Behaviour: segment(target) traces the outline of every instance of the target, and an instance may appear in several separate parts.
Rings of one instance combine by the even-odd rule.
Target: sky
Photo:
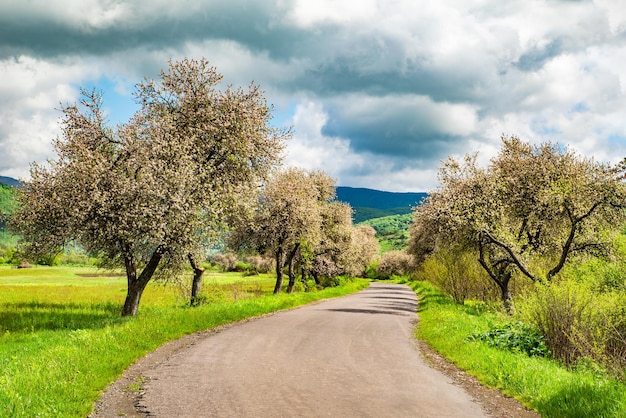
[[[458,157],[478,152],[478,161],[484,165],[499,151],[501,135],[516,135],[530,143],[553,141],[599,161],[614,163],[626,157],[626,9],[622,0],[205,0],[0,0],[0,175],[28,179],[30,163],[55,159],[51,141],[59,134],[60,105],[76,103],[81,88],[100,90],[111,125],[126,122],[137,108],[132,97],[135,84],[145,77],[155,78],[170,60],[206,57],[224,76],[225,83],[237,86],[259,85],[274,108],[274,125],[293,128],[294,136],[288,143],[284,164],[326,171],[339,185],[393,191],[429,191],[437,186],[437,170],[448,156]]]

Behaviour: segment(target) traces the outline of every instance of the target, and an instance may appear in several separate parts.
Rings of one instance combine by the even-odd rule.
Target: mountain
[[[15,187],[19,186],[21,183],[20,181],[10,177],[0,176],[0,184],[9,185],[7,186]]]
[[[410,213],[413,207],[418,206],[428,193],[418,192],[392,192],[382,191],[365,188],[357,188],[340,186],[336,188],[337,200],[350,204],[354,211],[354,222],[357,223],[370,219],[394,215],[400,215]]]

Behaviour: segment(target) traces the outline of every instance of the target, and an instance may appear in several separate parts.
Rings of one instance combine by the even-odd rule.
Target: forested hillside
[[[19,180],[17,180],[11,177],[1,176],[0,177],[0,185],[5,185],[15,187],[19,186],[20,184]]]
[[[413,207],[418,206],[428,194],[421,192],[389,192],[363,188],[341,187],[336,188],[337,200],[348,203],[352,206],[354,213],[353,218],[355,223],[359,223],[371,219],[390,216],[407,214],[411,213]]]
[[[4,258],[2,248],[8,246],[13,246],[16,242],[16,237],[8,232],[6,230],[6,221],[15,208],[16,203],[13,198],[14,188],[10,186],[0,183],[0,259]]]
[[[376,231],[376,237],[380,243],[382,252],[405,249],[408,245],[409,231],[409,227],[412,221],[412,214],[395,215],[366,220],[360,224],[372,226]]]
[[[15,207],[15,202],[13,198],[13,187],[8,186],[4,184],[0,184],[0,228],[4,228],[6,219],[7,216],[12,213]]]

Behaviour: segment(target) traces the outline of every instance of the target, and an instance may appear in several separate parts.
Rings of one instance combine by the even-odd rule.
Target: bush
[[[484,301],[493,301],[499,298],[498,290],[487,274],[478,263],[475,256],[469,252],[463,250],[459,247],[441,249],[424,261],[417,272],[418,278],[431,282],[453,298],[458,303],[463,304],[466,299],[476,299]]]
[[[8,246],[0,245],[0,264],[17,264],[18,262],[19,261],[15,259],[16,252],[14,247]]]
[[[615,290],[622,291],[626,291],[626,262],[622,261],[612,261],[601,259],[591,259],[565,269],[563,275],[579,282],[588,282],[595,292],[610,292]]]
[[[471,341],[484,341],[490,346],[511,351],[523,352],[530,356],[549,357],[551,354],[544,341],[544,337],[535,328],[523,323],[519,322],[517,323],[511,323],[497,326],[488,331],[483,333],[473,334],[467,338]]]
[[[345,285],[349,280],[349,279],[344,276],[336,276],[334,277],[321,277],[320,280],[320,284],[323,288],[332,287],[336,287]]]
[[[77,251],[72,250],[67,253],[64,253],[59,256],[59,264],[64,265],[95,265],[94,261],[98,262],[86,254],[77,252]]]
[[[245,273],[246,275],[250,275],[255,273],[253,268],[252,265],[243,261],[237,261],[233,270],[232,271]]]
[[[561,283],[537,284],[535,292],[528,293],[517,305],[520,317],[537,326],[545,337],[547,345],[553,353],[555,357],[561,360],[566,364],[572,364],[579,358],[583,356],[576,341],[581,339],[585,335],[584,340],[591,341],[595,339],[588,333],[592,331],[590,327],[592,295],[590,291],[572,281],[565,281]]]
[[[50,254],[42,257],[36,261],[36,264],[40,265],[49,266],[58,266],[60,263],[61,254],[53,254],[55,255]]]
[[[520,299],[517,305],[518,315],[523,321],[535,325],[545,337],[546,344],[556,358],[570,365],[585,359],[591,359],[606,368],[624,376],[626,365],[626,296],[625,292],[595,293],[590,283],[583,283],[572,280],[563,280],[559,282],[544,284],[536,284],[534,292],[530,292]]]
[[[309,279],[311,280],[307,280],[305,284],[306,291],[309,292],[318,290],[315,280]]]
[[[210,257],[210,262],[218,266],[225,272],[235,271],[237,264],[237,256],[233,253],[217,253]]]
[[[365,276],[369,279],[374,280],[379,278],[378,270],[379,260],[375,260],[366,268]]]
[[[273,258],[256,255],[257,256],[251,256],[247,258],[247,261],[254,270],[258,273],[267,273],[273,271],[275,267],[275,261]]]
[[[401,276],[409,274],[412,269],[412,257],[404,251],[390,251],[383,254],[376,268],[376,272],[379,279],[388,279],[394,276]]]

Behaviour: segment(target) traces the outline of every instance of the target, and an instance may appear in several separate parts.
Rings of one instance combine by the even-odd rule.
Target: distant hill
[[[6,227],[6,222],[11,213],[15,210],[16,204],[14,198],[14,194],[15,188],[4,184],[0,183],[0,245],[2,242],[2,235]]]
[[[350,204],[354,211],[353,219],[355,223],[359,223],[369,219],[377,218],[394,215],[400,215],[410,213],[413,207],[418,206],[428,193],[418,192],[389,192],[376,190],[365,188],[358,188],[339,186],[336,190],[338,200]]]
[[[21,183],[19,180],[9,177],[4,176],[0,176],[0,183],[6,185],[13,187],[16,187],[20,185]]]
[[[409,235],[409,228],[412,221],[412,214],[402,214],[376,218],[367,220],[361,223],[363,225],[368,225],[372,227],[376,230],[376,236],[380,243],[382,252],[405,249],[408,245]]]

